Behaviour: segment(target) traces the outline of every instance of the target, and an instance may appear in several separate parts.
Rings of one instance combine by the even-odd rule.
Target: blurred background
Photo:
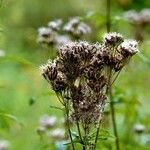
[[[42,26],[46,26],[49,21],[60,18],[66,23],[70,17],[79,16],[91,26],[92,33],[87,36],[82,38],[81,40],[97,41],[100,42],[104,33],[106,30],[105,24],[106,4],[106,0],[70,0],[42,0],[1,0],[0,3],[0,83],[0,146],[5,143],[9,148],[11,150],[30,150],[55,149],[55,141],[48,136],[39,136],[36,131],[39,125],[39,119],[45,114],[52,116],[56,116],[58,120],[61,120],[62,116],[62,111],[51,108],[50,106],[60,106],[55,95],[41,75],[38,67],[52,57],[51,48],[44,47],[37,42],[38,28]],[[139,49],[141,53],[136,55],[124,70],[123,70],[114,86],[114,91],[113,91],[116,103],[117,113],[117,123],[123,149],[130,150],[150,150],[150,100],[149,102],[150,94],[150,28],[148,26],[142,28],[142,39],[140,43]],[[124,18],[124,13],[129,10],[135,10],[138,12],[145,8],[150,8],[150,0],[112,0],[111,5],[112,31],[120,32],[122,34],[127,38],[138,38],[135,33],[136,23],[131,23]],[[113,149],[113,139],[103,141],[99,144],[103,150]],[[108,129],[112,133],[109,123],[109,110],[108,108],[103,124],[104,128]],[[137,132],[138,125],[140,125],[144,128],[141,134]],[[62,126],[60,121],[56,125],[58,129]]]

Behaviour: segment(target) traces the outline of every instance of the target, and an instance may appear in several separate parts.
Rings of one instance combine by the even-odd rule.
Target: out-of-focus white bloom
[[[0,49],[0,57],[4,57],[5,55],[5,51]]]
[[[60,19],[56,19],[58,20],[51,21],[48,23],[48,27],[54,30],[59,30],[62,24],[62,20]]]
[[[142,10],[141,11],[139,14],[143,23],[150,23],[150,9],[147,8],[146,10],[146,8]]]
[[[60,36],[57,36],[56,41],[58,47],[59,47],[68,43],[72,41],[70,39],[68,36],[64,35]]]
[[[79,37],[83,35],[87,34],[91,32],[91,28],[85,23],[80,21],[80,18],[78,17],[73,17],[73,19],[72,17],[66,25],[65,25],[63,29],[65,29],[63,30],[70,33],[74,36],[75,36]]]
[[[150,9],[146,8],[142,10],[141,9],[141,13],[140,11],[139,13],[134,10],[130,10],[124,13],[126,14],[124,14],[125,18],[126,18],[131,22],[137,24],[141,24],[139,25],[143,24],[141,25],[145,24],[149,24],[150,22]]]
[[[65,131],[62,129],[57,128],[57,129],[54,130],[49,132],[48,135],[49,136],[57,140],[61,140],[65,138]]]
[[[8,149],[10,145],[9,141],[5,140],[0,140],[0,150],[8,150]]]
[[[125,53],[123,52],[127,53],[132,56],[132,55],[136,54],[139,50],[138,49],[138,42],[134,40],[125,40],[122,44],[121,42],[120,49],[122,52],[120,53]]]
[[[47,36],[51,34],[52,30],[50,28],[44,27],[40,27],[38,30],[39,35],[42,36]]]
[[[39,120],[41,126],[48,128],[49,128],[55,125],[57,120],[58,119],[54,116],[50,116],[46,114],[44,115],[40,118],[40,122]]]
[[[139,14],[134,10],[130,10],[124,13],[126,14],[124,14],[125,18],[127,18],[130,22],[135,23],[136,22],[137,24],[140,20]]]
[[[140,133],[144,132],[145,128],[145,126],[141,124],[135,124],[134,126],[134,130],[136,133]]]
[[[38,39],[37,40],[39,43],[52,44],[56,42],[56,37],[57,35],[56,34],[52,29],[44,27],[42,27],[38,29]]]

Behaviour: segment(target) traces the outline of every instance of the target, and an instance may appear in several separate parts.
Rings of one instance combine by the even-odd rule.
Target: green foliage
[[[53,1],[49,0],[5,0],[1,0],[0,3],[0,38],[0,47],[4,49],[6,53],[6,56],[0,58],[0,138],[9,140],[11,144],[10,147],[11,150],[47,150],[49,149],[66,150],[71,141],[59,141],[51,145],[51,139],[44,140],[40,139],[36,133],[36,130],[40,116],[46,113],[58,116],[58,118],[62,117],[63,108],[61,108],[60,104],[50,86],[46,84],[42,77],[38,68],[40,64],[45,63],[47,59],[51,57],[51,51],[43,49],[36,41],[37,33],[37,29],[39,26],[46,25],[48,21],[57,18],[62,18],[67,21],[68,17],[80,15],[82,19],[90,22],[93,31],[89,38],[92,41],[96,40],[101,41],[100,37],[106,31],[105,26],[106,22],[105,15],[105,6],[104,1],[95,0],[95,1],[80,0],[72,1],[57,0]],[[117,124],[121,141],[121,150],[134,150],[149,150],[150,145],[149,136],[150,136],[149,129],[150,120],[149,109],[150,104],[149,100],[150,94],[149,90],[150,78],[150,44],[149,37],[149,29],[146,32],[147,37],[145,42],[141,43],[139,48],[141,52],[135,57],[121,73],[114,86],[114,100],[117,116]],[[123,5],[117,1],[113,1],[112,16],[112,31],[119,31],[127,37],[134,37],[131,31],[132,27],[123,17],[124,10],[133,9],[139,10],[150,5],[150,0],[129,0],[133,3]],[[104,118],[98,145],[97,149],[108,150],[114,150],[114,138],[111,126],[110,116],[109,112]],[[140,135],[136,134],[133,128],[136,123],[144,124],[146,131]],[[78,143],[77,147],[81,148],[79,137],[75,132],[71,132],[74,137],[74,142]],[[93,134],[89,136],[92,140],[95,136],[94,132]],[[108,107],[108,112],[110,111]]]

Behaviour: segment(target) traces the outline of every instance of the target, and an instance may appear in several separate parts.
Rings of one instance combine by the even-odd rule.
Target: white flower
[[[10,145],[9,141],[5,140],[0,140],[0,150],[8,150],[8,149]]]
[[[65,136],[65,131],[62,129],[57,128],[57,129],[54,130],[49,132],[48,135],[49,136],[57,140],[60,140],[64,138]]]
[[[49,28],[45,27],[40,27],[38,30],[39,36],[43,36],[50,35],[52,32],[53,31]]]
[[[91,32],[91,28],[85,23],[80,21],[80,18],[78,17],[73,17],[73,19],[72,17],[66,25],[65,25],[63,29],[64,29],[64,31],[68,32],[75,36],[79,36],[87,34]]]
[[[59,47],[68,43],[71,42],[70,38],[68,36],[64,35],[60,36],[59,35],[56,39],[57,46]]]
[[[0,57],[4,57],[5,55],[5,51],[4,51],[0,49]]]
[[[141,124],[135,124],[134,129],[134,131],[138,133],[142,133],[145,129],[145,126]]]
[[[124,16],[126,16],[124,17],[130,21],[130,22],[135,23],[136,22],[137,24],[140,20],[140,17],[138,13],[134,10],[130,10],[126,12],[125,12]]]
[[[146,23],[150,23],[150,9],[147,8],[146,10],[146,8],[142,10],[139,14],[141,18],[142,22]]]
[[[54,30],[59,30],[61,25],[62,25],[62,20],[60,19],[56,19],[58,20],[51,21],[48,23],[48,27]]]
[[[46,114],[44,115],[40,118],[40,122],[39,120],[41,126],[48,128],[49,128],[55,125],[57,120],[58,119],[54,116],[50,116]]]

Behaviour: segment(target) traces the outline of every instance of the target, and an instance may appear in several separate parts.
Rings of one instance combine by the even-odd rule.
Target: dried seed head
[[[59,92],[60,92],[66,89],[67,87],[67,83],[66,79],[64,75],[60,73],[60,75],[59,73],[57,77],[52,83],[52,87],[54,91]]]
[[[150,9],[146,8],[148,9],[144,8],[146,9],[141,10],[140,14],[139,12],[140,18],[143,24],[150,24]]]
[[[124,17],[130,21],[132,23],[139,23],[140,22],[140,18],[138,13],[134,10],[130,10],[126,12],[125,11]]]
[[[47,37],[51,34],[52,30],[46,27],[41,27],[38,29],[38,33],[40,36]]]
[[[56,61],[51,62],[53,61],[48,61],[48,63],[44,65],[40,66],[40,71],[41,69],[42,74],[47,81],[54,81],[57,77],[58,72],[57,69],[56,65]]]
[[[83,35],[87,34],[91,32],[91,28],[85,23],[80,21],[80,18],[78,17],[74,17],[70,19],[68,23],[64,26],[64,31],[65,31],[72,34],[73,36],[77,37],[81,37]]]
[[[56,42],[56,38],[57,36],[55,32],[51,29],[47,27],[42,27],[38,29],[38,37],[37,41],[42,44],[54,44]]]
[[[123,55],[125,57],[131,56],[135,54],[139,51],[138,49],[138,45],[137,41],[133,40],[126,40],[122,43],[121,44],[118,49],[119,53]]]
[[[113,32],[109,32],[111,33],[106,33],[103,38],[104,39],[103,43],[104,41],[104,44],[110,46],[108,45],[113,46],[114,46],[118,45],[124,41],[124,40],[123,36],[119,33]]]
[[[60,28],[62,24],[62,20],[60,19],[56,19],[58,20],[50,21],[48,24],[48,26],[50,29],[58,31]]]
[[[65,35],[61,35],[63,36],[57,36],[56,40],[57,48],[59,48],[64,45],[70,43],[71,41],[69,37]]]

